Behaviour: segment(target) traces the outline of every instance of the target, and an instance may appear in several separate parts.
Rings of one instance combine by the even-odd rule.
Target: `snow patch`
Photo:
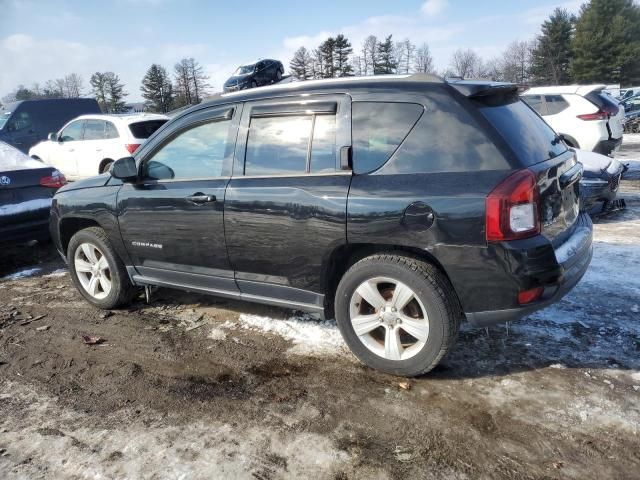
[[[30,268],[20,271],[14,273],[6,276],[1,279],[2,280],[11,281],[20,279],[30,277],[41,271],[41,268],[37,267],[34,268]]]
[[[61,268],[54,271],[48,274],[44,275],[43,276],[43,277],[48,278],[52,278],[65,276],[68,272],[69,271],[65,268]]]
[[[15,215],[27,212],[40,210],[43,209],[49,209],[51,206],[52,198],[42,198],[38,199],[30,200],[16,204],[12,204],[4,205],[0,206],[0,216],[4,216]]]
[[[0,171],[5,172],[21,170],[46,168],[48,166],[39,161],[32,159],[17,149],[1,141],[0,142]]]
[[[243,314],[239,316],[240,327],[245,329],[256,330],[273,333],[293,342],[295,346],[291,349],[291,353],[308,354],[340,354],[346,352],[346,346],[334,321],[324,321],[316,320],[307,315],[293,316],[284,320],[247,314]],[[236,325],[228,321],[223,327],[231,328]]]

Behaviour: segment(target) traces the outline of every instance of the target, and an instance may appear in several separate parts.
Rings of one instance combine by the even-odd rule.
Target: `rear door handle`
[[[211,203],[216,201],[216,197],[213,195],[208,195],[201,193],[196,193],[196,194],[189,196],[186,197],[186,200],[198,204]]]

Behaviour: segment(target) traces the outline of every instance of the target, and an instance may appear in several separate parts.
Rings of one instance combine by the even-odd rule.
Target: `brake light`
[[[606,120],[609,118],[609,114],[607,112],[600,110],[596,111],[598,112],[587,114],[577,115],[577,118],[586,121],[602,120]]]
[[[540,298],[544,290],[544,287],[537,287],[528,290],[522,291],[518,293],[518,303],[521,305],[530,303]]]
[[[142,144],[125,144],[125,147],[130,154],[133,154],[138,148]]]
[[[490,192],[486,199],[486,241],[499,241],[512,240],[530,237],[540,233],[539,194],[535,174],[531,171],[527,169],[517,171],[504,180]]]
[[[46,176],[41,178],[39,182],[41,186],[52,188],[59,188],[67,184],[66,177],[59,171],[55,170],[51,176]]]

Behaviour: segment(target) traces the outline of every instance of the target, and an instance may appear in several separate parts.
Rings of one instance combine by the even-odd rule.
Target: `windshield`
[[[247,65],[245,66],[241,66],[234,72],[234,76],[246,75],[254,72],[255,65]]]
[[[12,112],[2,112],[4,113],[0,113],[0,130],[2,130],[5,124],[6,124],[10,117]]]

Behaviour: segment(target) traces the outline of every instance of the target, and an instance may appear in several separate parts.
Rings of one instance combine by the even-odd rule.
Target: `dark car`
[[[277,82],[283,79],[284,69],[283,65],[279,60],[263,59],[254,64],[240,66],[228,80],[224,83],[224,92],[230,92],[267,85]]]
[[[400,375],[417,375],[432,369],[452,346],[463,317],[477,327],[515,320],[560,299],[581,279],[592,257],[592,225],[588,215],[579,214],[579,181],[583,170],[575,156],[536,113],[518,98],[516,85],[466,81],[447,82],[432,76],[416,76],[313,81],[222,95],[181,114],[163,126],[133,157],[117,160],[108,174],[61,188],[53,201],[51,227],[55,244],[68,263],[73,281],[86,300],[103,309],[128,303],[139,287],[157,285],[288,307],[335,318],[349,348],[367,365]]]
[[[19,101],[7,104],[0,111],[0,140],[14,146],[26,154],[32,146],[43,140],[47,139],[49,133],[57,131],[70,120],[82,114],[102,113],[95,99],[81,98],[71,99],[48,99]]]
[[[577,159],[583,166],[583,177],[580,181],[580,194],[582,201],[582,209],[593,215],[607,213],[625,208],[626,204],[625,200],[616,198],[622,176],[628,167],[617,160],[598,153],[575,149]]]
[[[13,243],[32,240],[45,240],[49,238],[49,214],[53,196],[56,190],[66,184],[66,179],[60,172],[36,160],[30,158],[12,146],[0,141],[0,244]]]

